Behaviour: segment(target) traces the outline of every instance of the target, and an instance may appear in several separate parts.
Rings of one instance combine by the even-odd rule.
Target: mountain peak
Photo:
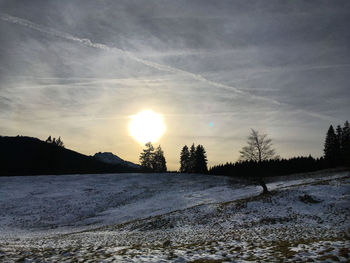
[[[96,155],[92,156],[100,161],[111,164],[120,164],[128,166],[134,168],[139,168],[141,167],[137,164],[127,161],[124,160],[111,152],[100,152],[96,153],[94,154]]]

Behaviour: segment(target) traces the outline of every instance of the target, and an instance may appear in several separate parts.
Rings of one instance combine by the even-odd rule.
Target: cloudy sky
[[[271,136],[278,154],[283,157],[312,154],[317,157],[322,155],[324,137],[329,125],[343,124],[350,116],[350,1],[270,1],[250,0],[232,1],[198,0],[184,1],[164,0],[160,1],[64,0],[0,1],[0,135],[26,135],[46,139],[49,135],[62,137],[66,147],[90,155],[100,151],[110,151],[125,159],[137,162],[142,146],[129,136],[128,127],[129,117],[144,109],[150,109],[163,114],[167,129],[159,142],[164,150],[170,169],[178,169],[180,149],[186,144],[203,144],[206,148],[210,165],[237,160],[240,149],[244,144],[251,127]]]

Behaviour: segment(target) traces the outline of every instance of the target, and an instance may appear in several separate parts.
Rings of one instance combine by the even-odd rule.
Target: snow
[[[102,152],[104,153],[99,152],[92,156],[100,161],[111,164],[120,164],[128,166],[134,168],[140,168],[140,165],[127,161],[124,160],[118,156],[110,152]]]
[[[14,260],[24,258],[29,262],[39,259],[52,262],[81,260],[131,262],[186,262],[198,259],[222,260],[244,262],[261,260],[270,262],[283,260],[293,262],[308,259],[331,261],[335,260],[346,261],[350,255],[349,229],[350,209],[350,172],[339,172],[331,174],[320,174],[311,178],[301,178],[268,183],[268,188],[272,190],[272,194],[268,196],[259,195],[262,190],[260,186],[238,184],[229,178],[203,175],[165,174],[124,174],[6,177],[0,177],[0,260],[10,258]],[[306,196],[317,202],[309,202],[302,196]]]
[[[200,175],[156,174],[108,174],[50,176],[0,177],[0,231],[4,234],[9,233],[13,234],[19,232],[23,235],[26,231],[30,232],[55,228],[58,231],[74,231],[77,226],[97,226],[120,223],[128,221],[166,213],[172,211],[190,207],[204,203],[223,202],[260,192],[259,187],[253,186],[243,190],[238,184],[233,187],[229,178]]]

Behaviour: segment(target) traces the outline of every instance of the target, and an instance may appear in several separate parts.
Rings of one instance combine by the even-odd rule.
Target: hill
[[[132,172],[137,170],[129,166],[122,164],[113,164],[102,162],[90,156],[87,156],[71,150],[48,143],[36,138],[22,136],[10,137],[0,136],[0,176],[27,175],[59,174],[90,173],[104,173],[127,172]]]
[[[141,166],[137,164],[127,161],[124,160],[118,156],[110,152],[99,152],[92,156],[96,159],[105,163],[114,164],[119,164],[127,166],[133,168],[137,169],[141,169]]]
[[[80,175],[53,176],[0,177],[0,261],[11,262],[70,262],[87,261],[110,262],[330,262],[334,261],[347,262],[350,257],[349,245],[350,193],[350,176],[349,171],[331,173],[320,172],[311,177],[287,176],[280,180],[268,183],[268,187],[272,192],[268,195],[260,195],[261,190],[258,186],[238,184],[231,178],[197,174],[136,174]]]

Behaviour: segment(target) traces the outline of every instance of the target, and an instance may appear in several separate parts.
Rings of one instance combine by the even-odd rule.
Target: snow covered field
[[[255,262],[259,260],[269,262],[278,261],[339,261],[348,262],[350,254],[350,172],[339,172],[331,174],[320,174],[311,178],[304,178],[268,183],[269,189],[276,189],[268,196],[260,196],[261,187],[238,184],[229,178],[199,175],[155,174],[125,174],[7,177],[0,177],[0,261],[9,262],[17,261],[32,262],[76,262],[85,260],[109,262],[158,262],[162,261],[183,262]]]
[[[54,176],[6,177],[0,177],[0,230],[2,234],[19,235],[53,232],[69,232],[92,227],[114,224],[161,214],[176,210],[187,208],[204,203],[223,202],[260,193],[260,188],[254,186],[244,189],[240,186],[232,187],[233,183],[229,178],[197,175],[155,174],[104,174],[102,175],[76,175]]]

